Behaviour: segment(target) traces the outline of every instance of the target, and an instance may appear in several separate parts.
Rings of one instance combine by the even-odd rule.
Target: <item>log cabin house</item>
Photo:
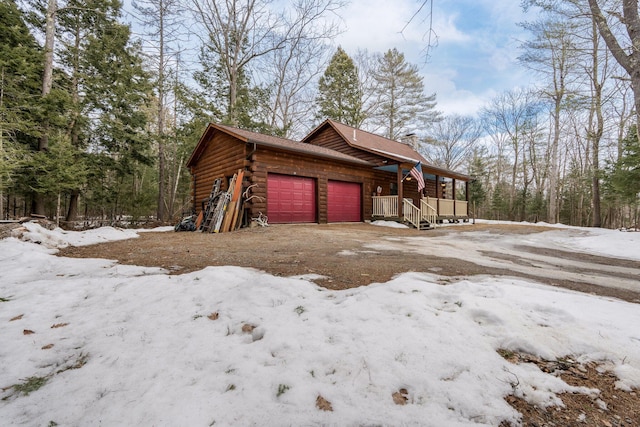
[[[193,208],[196,213],[202,209],[202,202],[207,200],[215,179],[223,176],[223,190],[236,170],[243,169],[245,173],[244,188],[249,188],[250,199],[244,205],[245,224],[261,212],[268,216],[269,223],[308,223],[353,222],[381,219],[401,221],[418,228],[429,228],[441,221],[468,220],[469,176],[433,166],[408,144],[395,141],[327,119],[299,142],[212,123],[207,127],[187,163],[192,176]],[[417,165],[425,180],[425,189],[419,194],[417,182],[408,172]]]

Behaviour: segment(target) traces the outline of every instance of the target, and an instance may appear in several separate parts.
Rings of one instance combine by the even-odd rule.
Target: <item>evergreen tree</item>
[[[86,183],[87,169],[84,162],[78,161],[80,154],[75,146],[73,146],[67,136],[59,133],[56,137],[50,138],[50,143],[48,151],[39,151],[35,153],[28,164],[28,170],[33,175],[34,189],[45,195],[57,196],[57,200],[56,217],[59,222],[61,198],[62,194],[77,188],[78,188]]]
[[[34,115],[37,111],[35,99],[40,92],[42,65],[42,53],[26,25],[22,14],[13,0],[0,0],[0,123],[1,137],[7,140],[25,143],[31,143],[33,138],[38,137],[37,122]]]
[[[13,0],[0,0],[0,219],[5,217],[4,192],[10,188],[14,188],[16,176],[28,155],[30,147],[37,147],[39,102],[42,68],[42,53],[26,25],[24,16]]]
[[[631,204],[638,203],[640,196],[640,143],[635,125],[631,127],[627,136],[622,142],[622,155],[618,160],[611,175],[611,184],[614,190],[625,203]]]
[[[469,184],[469,200],[474,208],[476,214],[479,214],[487,197],[487,194],[484,183],[488,178],[488,173],[485,159],[481,156],[478,150],[474,150],[473,158],[469,167],[469,175],[474,178]]]
[[[491,200],[491,210],[492,212],[491,219],[501,220],[509,217],[510,213],[509,201],[507,197],[508,193],[506,189],[508,186],[504,183],[498,182],[495,186]]]
[[[98,74],[91,75],[92,61],[100,57],[90,52],[96,49],[96,39],[104,37],[108,38],[112,27],[120,25],[117,21],[120,13],[121,4],[116,0],[68,0],[67,5],[57,12],[57,32],[62,35],[58,48],[60,61],[69,74],[69,94],[71,101],[66,115],[70,118],[66,124],[66,132],[70,138],[70,142],[76,149],[78,153],[87,147],[91,133],[91,124],[90,117],[97,107],[93,101],[96,97],[82,95],[94,93],[96,83],[102,76]],[[76,189],[71,191],[66,221],[76,220],[80,191]],[[84,160],[78,156],[78,161]]]
[[[265,107],[269,97],[268,89],[258,86],[253,86],[245,67],[236,70],[233,84],[231,84],[224,62],[209,46],[202,46],[200,58],[204,70],[194,73],[194,78],[203,89],[199,96],[204,102],[202,110],[211,120],[253,131],[270,134],[274,132],[266,123],[266,114]],[[234,102],[230,102],[233,90]]]
[[[354,127],[360,127],[364,119],[362,96],[357,69],[353,61],[342,48],[338,47],[323,75],[319,78],[318,94],[316,101],[318,108],[318,119],[324,119],[329,118]]]
[[[117,169],[120,174],[133,173],[134,163],[153,164],[149,152],[150,144],[144,129],[147,123],[146,107],[150,96],[148,76],[143,69],[138,47],[128,47],[129,29],[125,26],[113,27],[109,38],[94,39],[95,48],[90,55],[92,59],[90,72],[101,77],[94,82],[94,91],[91,96],[99,114],[95,131],[97,144],[118,159]],[[99,60],[114,55],[118,58],[112,62]],[[119,47],[112,51],[114,46]]]
[[[112,156],[115,161],[110,163],[115,175],[121,179],[127,176],[133,178],[139,167],[151,164],[150,142],[145,132],[147,121],[147,106],[150,95],[149,77],[142,67],[140,47],[131,43],[129,27],[118,22],[122,5],[119,0],[70,0],[78,3],[78,7],[67,8],[60,16],[59,28],[66,33],[60,55],[62,62],[70,72],[70,91],[73,103],[69,115],[71,119],[67,125],[67,133],[78,153],[89,147]],[[67,220],[74,220],[77,204],[78,189],[72,191]],[[77,161],[82,161],[86,158],[78,156]],[[129,203],[134,203],[133,198],[128,198]]]
[[[374,77],[376,84],[376,97],[378,105],[374,113],[375,124],[385,130],[385,137],[392,139],[399,139],[403,135],[420,130],[439,119],[440,113],[435,110],[436,102],[436,93],[425,96],[423,78],[419,75],[417,67],[406,62],[404,55],[394,48],[388,51],[382,56],[378,58],[377,68],[374,72]]]

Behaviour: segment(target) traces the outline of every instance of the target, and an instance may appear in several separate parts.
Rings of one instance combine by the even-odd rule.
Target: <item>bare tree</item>
[[[166,221],[166,213],[167,180],[166,171],[166,125],[165,121],[167,114],[167,74],[171,52],[171,43],[175,41],[177,36],[177,27],[180,23],[179,14],[181,7],[178,0],[142,0],[138,2],[134,1],[133,6],[140,12],[140,21],[148,30],[146,42],[151,42],[154,52],[151,56],[155,63],[157,104],[155,118],[158,153],[158,182],[157,217],[158,221]]]
[[[280,48],[265,56],[262,71],[270,83],[269,126],[283,136],[301,135],[307,126],[307,119],[312,116],[311,112],[314,106],[311,84],[322,71],[330,48],[328,44],[340,31],[339,24],[329,19],[330,14],[336,13],[345,4],[340,0],[296,0],[291,12],[284,17],[288,27],[291,28],[289,40]]]
[[[459,169],[468,159],[474,151],[477,143],[484,131],[480,121],[472,117],[456,115],[445,116],[441,121],[434,123],[426,141],[422,145],[421,151],[431,163],[453,170]]]
[[[610,23],[610,21],[604,14],[597,0],[588,0],[589,5],[592,15],[600,34],[617,62],[622,66],[630,77],[631,81],[631,85],[634,93],[634,101],[636,112],[636,123],[639,130],[640,128],[640,18],[638,8],[638,0],[622,0],[622,15],[616,10],[608,10],[607,13],[609,18],[617,21],[623,24],[626,30],[626,35],[622,35],[616,36],[613,30],[614,23]],[[609,5],[606,0],[601,0],[600,4]],[[631,44],[628,46],[623,46],[623,44]]]
[[[587,134],[591,144],[592,158],[591,156],[592,176],[592,227],[601,227],[602,223],[601,212],[600,179],[600,142],[602,138],[604,130],[604,121],[602,108],[603,102],[603,88],[606,77],[606,53],[602,72],[601,74],[600,46],[600,38],[597,31],[595,19],[593,18],[591,28],[591,57],[589,63],[588,74],[590,77],[592,92]]]
[[[537,93],[531,90],[518,89],[518,90],[507,91],[491,100],[488,106],[483,108],[481,115],[487,133],[496,146],[500,148],[497,154],[499,171],[495,175],[501,180],[502,170],[507,163],[511,165],[510,172],[511,178],[509,188],[509,209],[511,218],[515,220],[515,204],[519,181],[523,178],[520,172],[526,169],[527,154],[526,145],[536,140],[539,132],[537,118],[540,108]],[[523,181],[528,182],[530,178],[525,176]]]
[[[273,0],[193,0],[194,16],[204,30],[201,40],[217,57],[224,78],[228,83],[227,109],[228,121],[234,125],[238,125],[238,114],[237,107],[238,91],[241,80],[246,74],[245,67],[254,61],[282,48],[289,39],[292,28],[287,26],[283,14],[274,12],[272,6]]]
[[[378,55],[369,53],[367,49],[359,49],[353,57],[358,73],[358,78],[360,86],[360,91],[362,98],[362,112],[363,120],[361,127],[370,131],[375,132],[380,130],[380,126],[375,124],[372,119],[375,115],[378,108],[380,108],[381,99],[377,95],[379,88],[379,84],[375,77],[375,74],[378,62]]]
[[[425,62],[429,60],[431,50],[437,46],[438,38],[433,28],[433,0],[422,0],[419,6],[411,17],[407,21],[399,33],[404,34],[405,30],[417,21],[419,21],[420,28],[426,28],[423,37],[426,44],[425,45],[421,52]]]
[[[548,16],[541,21],[523,24],[533,35],[533,39],[523,44],[524,53],[520,58],[522,64],[543,76],[547,82],[541,89],[541,94],[552,102],[551,110],[553,135],[550,150],[551,157],[549,187],[548,195],[549,199],[549,220],[552,224],[558,221],[559,144],[561,131],[561,117],[565,101],[570,89],[570,77],[576,65],[575,50],[571,25],[568,21]]]

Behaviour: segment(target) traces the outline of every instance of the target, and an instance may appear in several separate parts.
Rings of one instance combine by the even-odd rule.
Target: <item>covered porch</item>
[[[462,174],[428,165],[404,163],[389,165],[384,168],[387,172],[395,172],[394,180],[397,184],[393,185],[395,191],[388,195],[376,193],[372,195],[372,220],[386,219],[403,222],[419,229],[428,229],[447,221],[451,222],[468,221],[470,216],[469,209],[469,182],[471,178]],[[426,185],[421,191],[417,185],[415,171],[413,177],[410,172],[413,167],[419,168]]]
[[[420,199],[416,204],[413,199],[403,198],[401,204],[399,196],[373,196],[373,211],[372,220],[383,219],[405,222],[409,223],[416,228],[421,229],[433,228],[436,224],[441,223],[446,220],[451,222],[458,221],[469,221],[469,216],[468,201],[437,198],[427,196]],[[401,205],[403,209],[399,209]]]

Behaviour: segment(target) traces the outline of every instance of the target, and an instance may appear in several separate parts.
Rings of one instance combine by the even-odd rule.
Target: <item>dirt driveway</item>
[[[82,247],[70,247],[60,251],[59,255],[71,257],[94,257],[112,259],[124,264],[162,267],[176,274],[198,270],[208,266],[231,265],[251,267],[281,276],[318,275],[325,277],[313,281],[320,285],[332,289],[343,289],[387,281],[397,274],[409,271],[423,271],[442,276],[503,275],[530,278],[543,283],[600,295],[615,297],[640,304],[640,262],[572,252],[538,237],[546,233],[571,233],[576,231],[534,226],[513,225],[465,224],[424,231],[373,226],[369,224],[360,224],[284,225],[246,229],[231,233],[216,234],[159,232],[140,233],[140,238]]]

